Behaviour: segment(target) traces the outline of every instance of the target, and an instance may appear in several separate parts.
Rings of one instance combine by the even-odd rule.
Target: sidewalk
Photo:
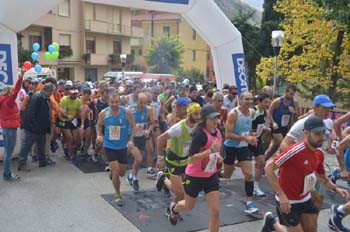
[[[114,192],[111,182],[108,177],[108,173],[104,172],[89,174],[84,174],[77,168],[66,161],[61,153],[52,157],[58,163],[53,167],[38,168],[36,163],[29,163],[32,171],[28,173],[18,172],[15,169],[17,165],[15,161],[14,167],[14,173],[19,174],[22,179],[20,182],[10,183],[0,180],[0,232],[84,232],[139,231],[116,210],[100,197],[101,194],[110,193]],[[220,231],[226,232],[245,232],[260,231],[262,221],[256,221],[221,228]],[[319,220],[319,227],[318,232],[329,231],[326,224],[331,211],[328,209],[321,212]],[[154,187],[154,181],[150,180],[145,177],[145,170],[141,170],[139,176],[141,189]],[[131,190],[129,185],[123,179],[121,188],[123,192]],[[332,165],[335,163],[334,156],[326,158]],[[235,171],[234,178],[243,178],[239,171]],[[350,225],[349,217],[347,217],[344,224],[348,226]],[[0,165],[0,170],[2,174],[2,165]]]

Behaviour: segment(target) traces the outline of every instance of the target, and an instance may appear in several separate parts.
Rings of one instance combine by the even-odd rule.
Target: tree
[[[196,68],[193,68],[186,70],[182,72],[178,75],[182,78],[178,79],[180,81],[186,79],[187,79],[191,82],[189,83],[199,83],[197,82],[203,83],[205,81],[204,74],[205,73],[202,73],[200,69]]]
[[[315,4],[310,0],[287,0],[277,2],[274,9],[284,15],[284,19],[280,26],[285,32],[284,44],[281,49],[278,68],[279,74],[285,78],[289,83],[300,83],[302,96],[311,99],[318,94],[327,94],[335,101],[348,92],[343,86],[349,85],[349,52],[350,46],[348,34],[344,33],[343,41],[341,44],[341,49],[339,49],[339,32],[344,30],[336,24],[334,20],[327,19],[324,15],[328,11],[324,8]],[[274,64],[273,56],[267,58],[263,58],[257,68],[258,77],[267,78],[272,77]]]
[[[178,37],[170,37],[164,36],[156,42],[157,43],[148,50],[146,59],[151,72],[160,73],[177,73],[180,69],[182,63],[184,51],[184,46]]]
[[[25,61],[32,61],[31,54],[32,52],[28,50],[21,48],[19,49],[18,50],[18,63],[20,67]]]

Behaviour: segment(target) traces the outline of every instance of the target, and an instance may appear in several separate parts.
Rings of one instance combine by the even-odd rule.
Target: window
[[[90,38],[86,40],[86,53],[96,53],[96,46],[95,39],[91,38]]]
[[[113,54],[121,54],[122,50],[122,46],[121,41],[115,40],[117,41],[113,41]]]
[[[42,37],[40,32],[32,32],[29,36],[29,48],[32,48],[33,43],[39,43],[41,46],[42,42]],[[39,49],[42,50],[42,47]]]
[[[90,81],[94,82],[97,81],[97,68],[86,68],[85,71],[85,81]]]
[[[69,34],[59,34],[59,44],[62,46],[66,46],[68,47],[69,46],[70,48],[71,44],[71,35]]]
[[[163,35],[170,37],[170,27],[168,26],[164,26],[163,29]]]
[[[58,15],[61,16],[69,17],[70,15],[70,0],[64,0],[59,4],[58,9]]]
[[[196,33],[195,29],[192,29],[192,39],[195,40],[196,40]]]
[[[139,49],[139,55],[142,56],[142,49]]]
[[[134,55],[135,55],[135,50],[133,49],[131,49],[131,54]]]
[[[196,51],[194,50],[192,50],[192,61],[196,61]]]

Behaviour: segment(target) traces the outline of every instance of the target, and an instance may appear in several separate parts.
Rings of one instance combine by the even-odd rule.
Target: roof
[[[171,13],[155,12],[153,20],[156,21],[167,21],[171,20],[178,21],[182,19],[182,16],[178,14]],[[141,15],[136,15],[132,16],[131,20],[134,21],[151,21],[152,19],[152,15],[150,14],[139,14]]]

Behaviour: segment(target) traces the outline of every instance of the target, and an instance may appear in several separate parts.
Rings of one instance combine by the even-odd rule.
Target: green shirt
[[[68,118],[64,117],[65,118],[60,117],[61,120],[64,121],[69,121],[76,117],[76,116],[80,109],[82,105],[81,100],[77,98],[77,99],[72,100],[69,96],[66,96],[62,98],[60,104],[62,108],[66,111],[67,117]]]

